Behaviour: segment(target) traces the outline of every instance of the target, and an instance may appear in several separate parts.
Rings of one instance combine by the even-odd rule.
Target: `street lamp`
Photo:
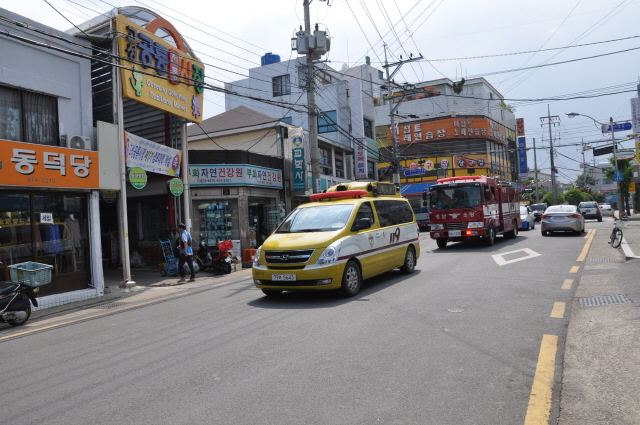
[[[614,176],[619,173],[617,165],[617,148],[615,140],[614,129],[614,122],[612,117],[610,117],[610,129],[612,142],[613,146],[614,164],[615,172]],[[602,126],[607,125],[600,122],[592,117],[585,114],[581,114],[573,112],[565,114],[571,119],[577,116],[584,116],[591,119],[596,123]],[[624,205],[620,188],[620,183],[616,182],[617,187],[617,191],[618,203]],[[620,205],[618,205],[618,211],[620,211]]]

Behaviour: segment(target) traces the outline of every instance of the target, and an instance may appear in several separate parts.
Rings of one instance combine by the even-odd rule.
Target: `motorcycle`
[[[232,265],[230,249],[233,247],[233,243],[229,240],[218,243],[216,246],[209,248],[206,243],[206,239],[202,238],[196,252],[195,261],[201,270],[210,269],[228,274],[232,272]]]
[[[17,326],[22,325],[27,322],[31,314],[31,303],[35,307],[37,307],[36,293],[39,288],[31,288],[19,283],[7,281],[0,283],[0,322],[5,322],[13,326]]]

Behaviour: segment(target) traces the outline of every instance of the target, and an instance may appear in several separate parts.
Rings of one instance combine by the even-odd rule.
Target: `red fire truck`
[[[518,190],[509,183],[501,182],[494,178],[482,176],[448,177],[437,180],[436,184],[430,187],[430,237],[435,239],[439,248],[444,249],[449,241],[464,241],[481,239],[486,245],[490,246],[494,244],[496,235],[501,234],[509,238],[515,238],[521,223],[519,208],[520,195]],[[427,194],[423,193],[423,198],[427,203]]]

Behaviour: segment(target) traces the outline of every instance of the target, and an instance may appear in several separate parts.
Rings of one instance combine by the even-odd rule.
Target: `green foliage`
[[[579,188],[585,188],[588,186],[593,186],[597,183],[594,177],[590,175],[586,174],[580,174],[577,178],[575,182],[575,186]]]
[[[579,189],[569,189],[565,195],[564,198],[565,201],[572,205],[578,206],[579,203],[586,200],[585,197],[586,194],[584,193]]]
[[[566,201],[565,200],[562,194],[558,194],[557,197],[557,201],[558,201],[555,205],[553,202],[553,194],[552,192],[548,192],[544,197],[542,201],[543,203],[547,203],[549,206],[562,204]]]

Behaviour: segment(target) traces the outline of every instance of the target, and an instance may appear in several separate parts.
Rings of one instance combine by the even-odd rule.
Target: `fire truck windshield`
[[[464,185],[447,186],[443,185],[432,188],[430,192],[432,209],[448,209],[470,207],[476,207],[481,205],[481,187],[477,185],[462,186]]]

